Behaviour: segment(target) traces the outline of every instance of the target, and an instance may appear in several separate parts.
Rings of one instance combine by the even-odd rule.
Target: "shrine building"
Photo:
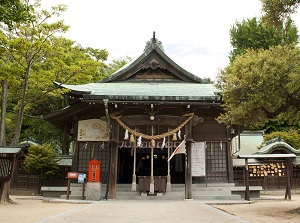
[[[101,162],[101,183],[108,185],[108,198],[116,199],[117,184],[131,184],[132,191],[140,190],[143,182],[143,190],[154,194],[157,190],[157,181],[165,180],[164,192],[172,191],[172,184],[186,184],[188,189],[186,198],[190,197],[191,184],[212,183],[233,183],[233,163],[231,153],[231,140],[234,136],[233,129],[217,122],[216,118],[224,111],[221,106],[222,100],[220,92],[213,84],[209,83],[187,71],[176,63],[165,53],[161,42],[154,35],[148,43],[140,56],[108,77],[96,83],[73,85],[54,83],[60,87],[69,90],[65,96],[68,106],[61,110],[48,115],[44,118],[64,132],[64,138],[72,137],[73,150],[72,171],[88,174],[88,163],[94,159]],[[168,161],[175,148],[183,142],[185,144],[186,156],[180,153],[175,155]]]

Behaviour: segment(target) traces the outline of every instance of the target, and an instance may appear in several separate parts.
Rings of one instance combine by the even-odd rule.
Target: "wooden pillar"
[[[70,130],[67,129],[67,125],[65,125],[64,128],[62,142],[62,149],[63,155],[69,155],[69,148],[67,144],[68,140],[68,133],[66,133]]]
[[[190,120],[186,125],[185,127],[186,147],[185,172],[185,199],[192,199],[192,178],[191,161],[192,156],[191,152],[192,134],[192,124]]]
[[[226,151],[227,159],[227,167],[228,175],[227,173],[228,178],[228,182],[230,183],[234,183],[234,178],[233,161],[231,151],[231,143],[229,142],[226,143],[226,149],[227,147]]]
[[[111,155],[110,160],[110,168],[109,185],[108,198],[111,199],[116,199],[116,192],[117,178],[118,150],[118,141],[117,143],[118,135],[119,131],[117,122],[114,120],[111,121],[112,127],[112,138],[110,144]]]
[[[133,156],[134,154],[133,169],[132,182],[132,186],[131,191],[136,191],[136,145],[137,144],[133,143],[134,144],[133,146],[134,152]]]
[[[285,199],[287,199],[291,200],[291,169],[292,171],[291,163],[290,159],[286,158],[286,162],[285,163],[286,167],[287,183],[285,197]]]
[[[154,149],[155,148],[151,147],[151,169],[150,184],[150,189],[149,194],[154,194],[154,180],[153,167],[154,169],[153,165]]]
[[[245,161],[245,169],[246,181],[245,196],[245,200],[246,200],[250,201],[250,197],[249,184],[249,171],[248,162],[248,158],[246,158]]]
[[[166,189],[167,193],[169,191],[171,191],[171,183],[170,168],[170,161],[167,162],[168,167],[167,174],[167,182]],[[167,139],[168,147],[167,145],[168,153],[168,160],[170,156],[171,155],[170,152],[170,148],[171,150],[170,145],[170,136],[168,136]],[[169,129],[168,130],[169,132]]]
[[[73,172],[77,172],[78,170],[79,151],[79,144],[77,140],[78,124],[78,118],[76,114],[73,118],[74,127],[73,144],[73,149],[72,164],[71,171]]]

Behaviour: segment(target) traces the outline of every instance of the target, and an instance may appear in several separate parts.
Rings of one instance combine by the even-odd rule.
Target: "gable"
[[[102,83],[117,82],[149,82],[171,82],[176,83],[180,82],[197,83],[206,83],[200,78],[192,74],[180,66],[176,63],[169,57],[164,52],[160,42],[156,39],[152,37],[151,41],[148,41],[145,49],[142,55],[138,58],[125,66],[110,76],[101,81]]]

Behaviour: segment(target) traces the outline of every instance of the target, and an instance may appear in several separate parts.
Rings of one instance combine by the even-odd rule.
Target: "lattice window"
[[[206,145],[207,145],[206,150],[206,157],[207,165],[206,163],[207,180],[212,181],[227,181],[227,160],[226,147],[226,143],[218,142],[207,142]]]
[[[0,157],[0,179],[9,179],[12,173],[10,172],[12,171],[13,159],[12,159],[8,157]]]
[[[109,156],[110,156],[109,151],[109,147],[107,143],[99,142],[80,142],[78,143],[79,147],[79,155],[78,168],[78,172],[84,173],[88,174],[88,162],[95,158],[100,162],[101,162],[101,180],[102,184],[107,182],[108,174]]]

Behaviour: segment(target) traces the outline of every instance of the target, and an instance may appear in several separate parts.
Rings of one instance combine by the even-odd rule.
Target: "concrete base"
[[[151,181],[150,183],[150,189],[149,194],[154,194],[154,181],[153,184]]]
[[[131,191],[136,191],[137,188],[135,187],[137,186],[136,181],[136,177],[135,173],[132,177],[132,186]]]
[[[87,182],[86,189],[85,193],[87,201],[88,200],[101,200],[101,183],[97,182]]]
[[[148,196],[147,193],[143,193],[142,191],[141,196],[143,197],[147,197]]]

